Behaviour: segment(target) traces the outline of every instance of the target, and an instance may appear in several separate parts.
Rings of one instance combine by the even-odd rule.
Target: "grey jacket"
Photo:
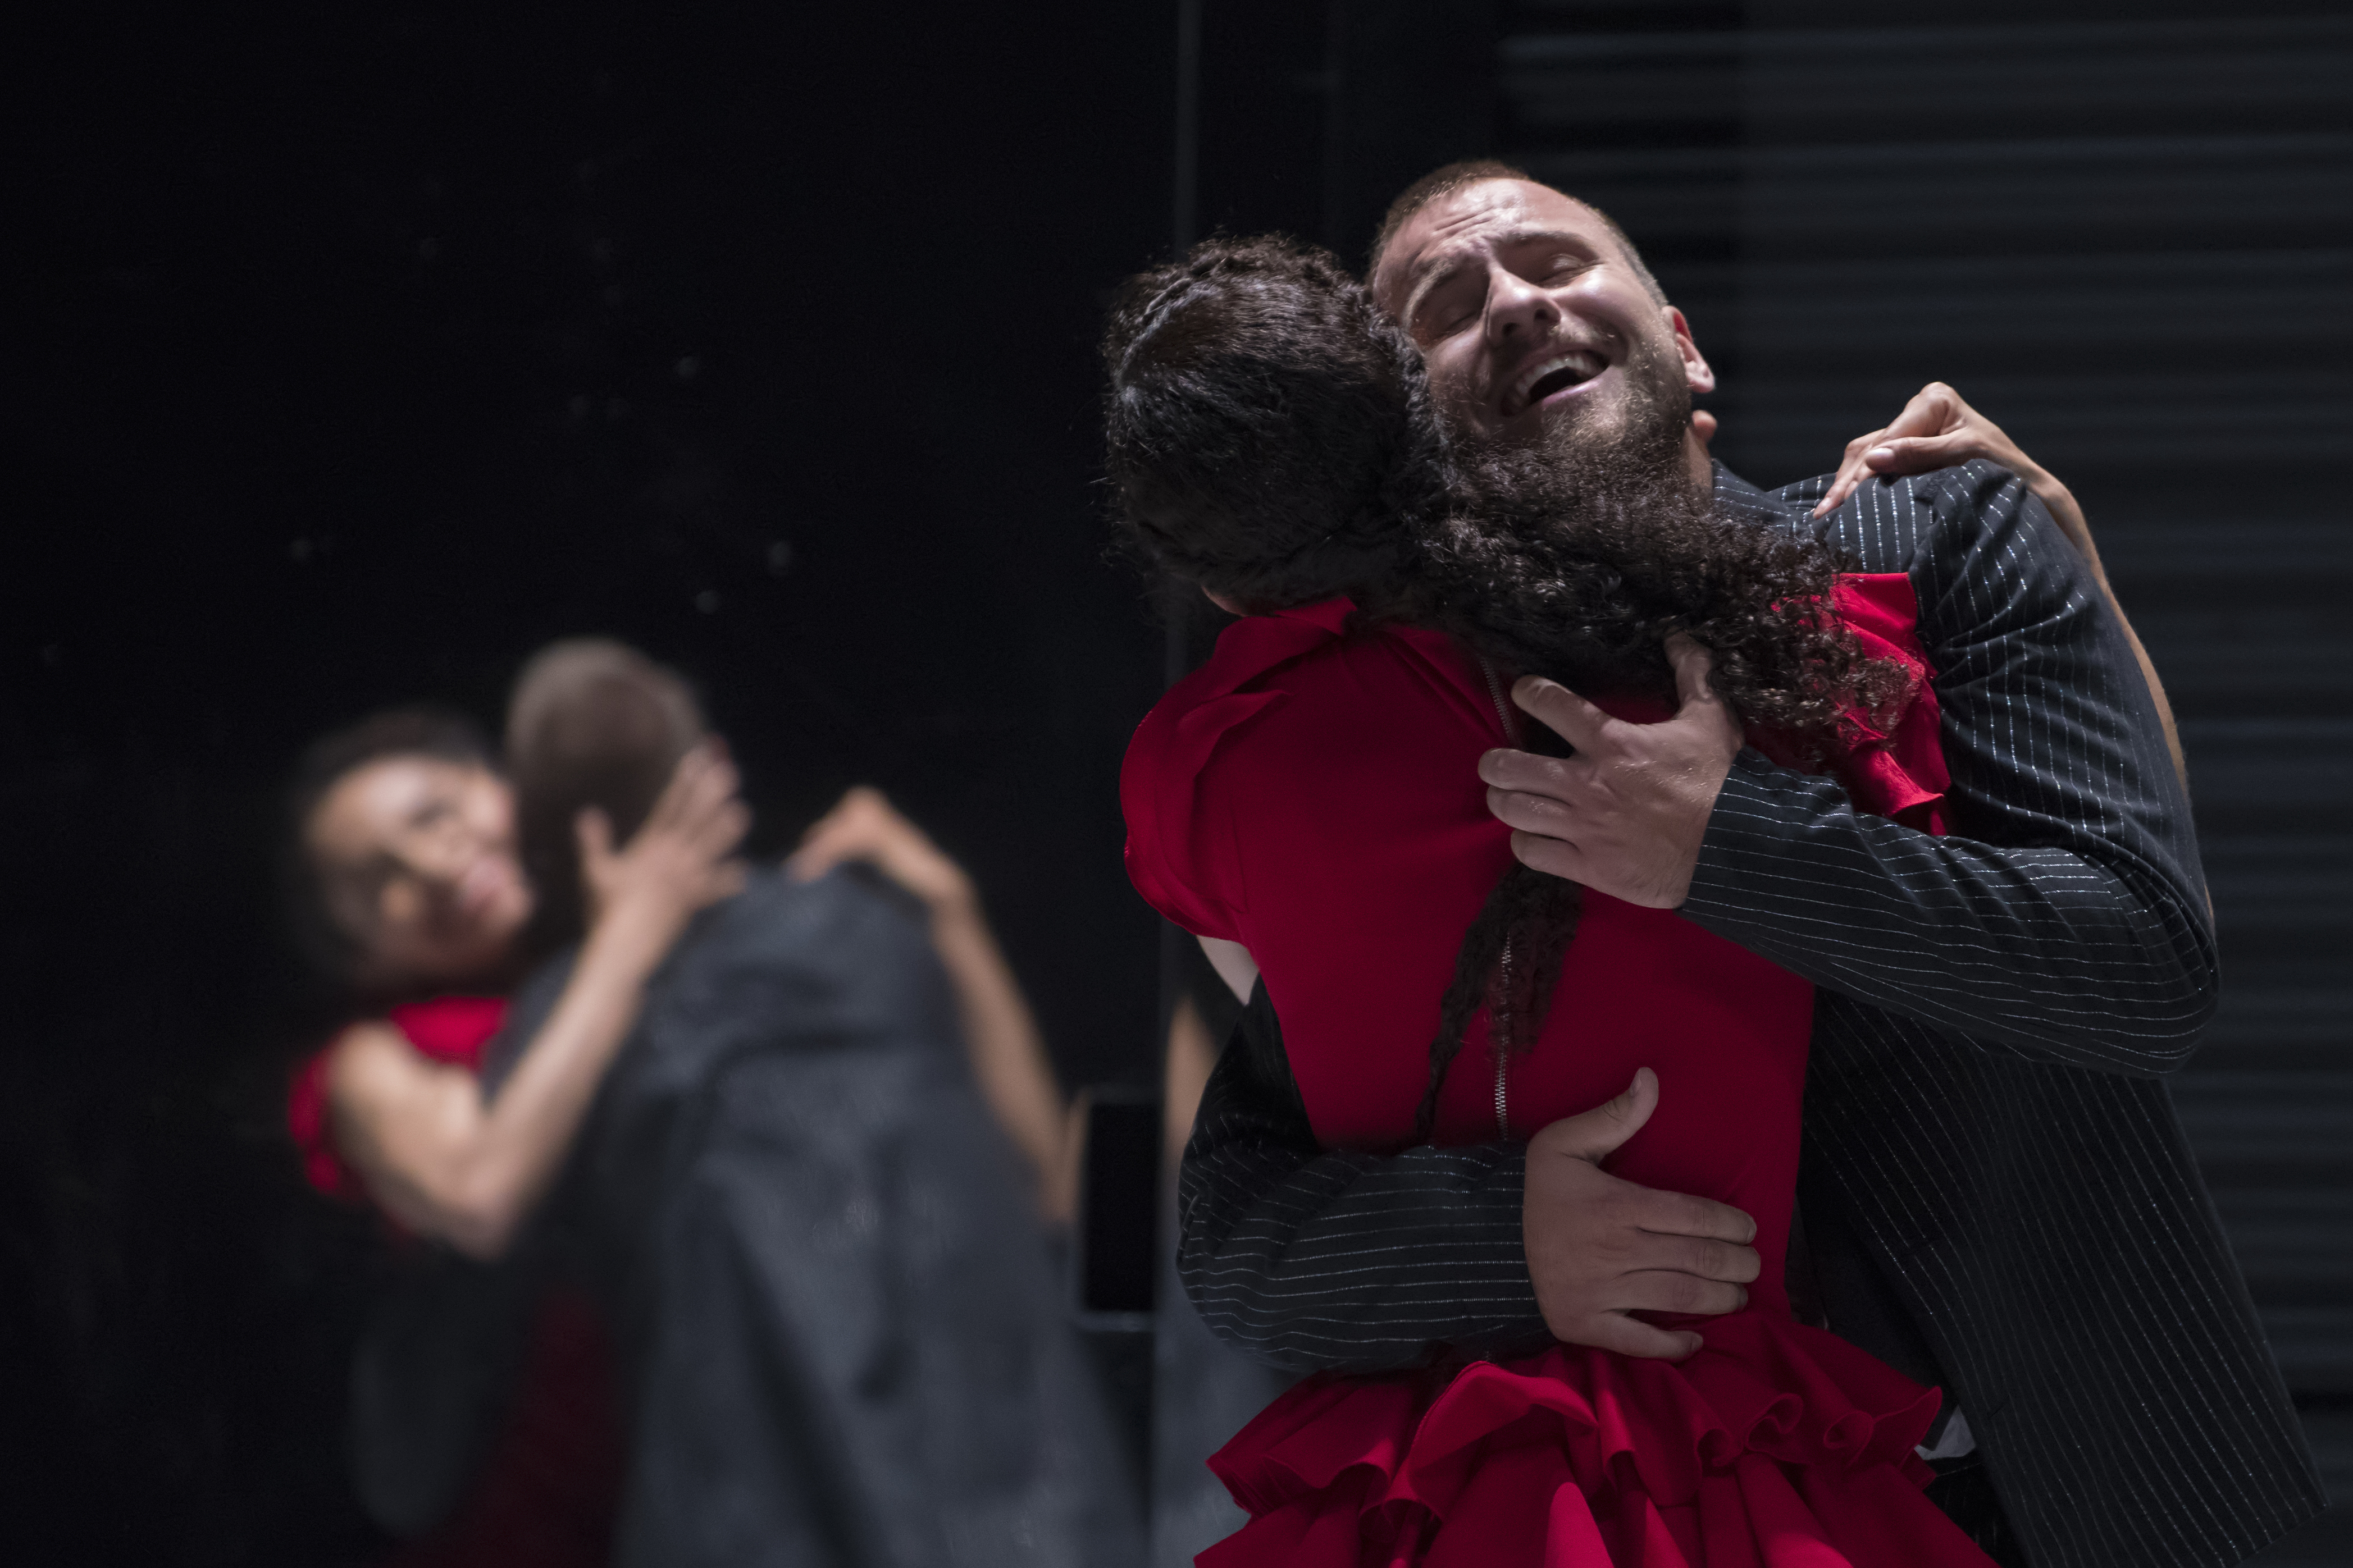
[[[555,1268],[583,1279],[604,1307],[620,1349],[629,1458],[616,1546],[617,1563],[681,1568],[778,1564],[1088,1564],[1132,1560],[1141,1549],[1137,1511],[1012,1152],[979,1101],[958,1044],[952,1000],[923,926],[890,892],[845,872],[804,886],[758,872],[746,892],[702,917],[651,984],[642,1021],[607,1077],[563,1181],[512,1262],[483,1279]],[[532,978],[484,1066],[492,1093],[553,1006],[571,970],[567,954]]]

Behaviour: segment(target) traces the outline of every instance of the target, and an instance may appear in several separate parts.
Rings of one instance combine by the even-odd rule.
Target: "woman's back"
[[[1217,1568],[1411,1562],[1641,1566],[1984,1563],[1986,1560],[1917,1490],[1930,1473],[1914,1453],[1938,1398],[1826,1332],[1792,1322],[1783,1286],[1813,988],[1668,911],[1638,908],[1588,891],[1543,1026],[1498,1081],[1482,1016],[1450,1068],[1434,1128],[1438,1143],[1516,1139],[1610,1100],[1645,1065],[1660,1078],[1658,1109],[1609,1163],[1628,1181],[1735,1204],[1756,1218],[1763,1269],[1743,1310],[1695,1321],[1704,1347],[1673,1363],[1565,1344],[1515,1362],[1454,1361],[1390,1376],[1313,1376],[1268,1408],[1211,1461],[1253,1522],[1201,1559]],[[1381,1150],[1412,1142],[1440,1005],[1465,929],[1511,860],[1508,832],[1489,816],[1475,764],[1488,748],[1518,742],[1502,686],[1442,637],[1405,627],[1348,632],[1348,603],[1334,600],[1229,626],[1210,663],[1172,689],[1139,729],[1123,773],[1131,874],[1147,899],[1182,925],[1250,948],[1282,1026],[1284,1047],[1319,1143]],[[1856,577],[1840,584],[1841,605],[1869,621],[1873,647],[1910,658],[1908,585]],[[1837,770],[1866,810],[1926,809],[1935,797],[1885,752],[1845,759]],[[1915,703],[1894,752],[1909,755],[1936,731],[1933,704]],[[1663,708],[1603,704],[1629,723],[1665,719]]]
[[[1317,1138],[1329,1146],[1390,1148],[1410,1142],[1440,1005],[1464,931],[1511,859],[1508,831],[1488,813],[1474,767],[1484,750],[1516,743],[1495,682],[1442,636],[1406,627],[1347,634],[1345,599],[1232,626],[1208,666],[1176,689],[1138,731],[1123,783],[1131,819],[1130,868],[1145,895],[1190,930],[1241,942],[1258,961]],[[1810,985],[1667,911],[1638,908],[1589,891],[1546,1019],[1530,1049],[1510,1058],[1500,1098],[1485,1016],[1475,1021],[1440,1097],[1436,1142],[1516,1139],[1609,1100],[1644,1065],[1661,1076],[1660,1110],[1611,1163],[1626,1179],[1729,1202],[1756,1216],[1767,1270],[1751,1295],[1778,1310],[1812,994]],[[1618,715],[1636,721],[1666,716],[1621,706]]]

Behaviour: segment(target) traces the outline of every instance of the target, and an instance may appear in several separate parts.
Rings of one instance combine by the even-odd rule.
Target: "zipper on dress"
[[[1495,1064],[1494,1098],[1499,1140],[1510,1141],[1507,1093],[1509,999],[1512,994],[1512,946],[1507,939],[1500,958],[1501,988],[1497,1005],[1491,1014],[1491,1044]],[[1486,658],[1478,660],[1508,745],[1516,742],[1515,731],[1498,673]]]
[[[1506,745],[1516,745],[1516,728],[1512,721],[1510,708],[1497,671],[1486,658],[1481,658],[1478,662],[1498,716]]]
[[[1509,999],[1512,994],[1512,946],[1507,939],[1502,952],[1500,964],[1501,992],[1491,1019],[1491,1040],[1495,1064],[1495,1107],[1500,1142],[1510,1141],[1507,1099],[1507,1072],[1509,1044]]]

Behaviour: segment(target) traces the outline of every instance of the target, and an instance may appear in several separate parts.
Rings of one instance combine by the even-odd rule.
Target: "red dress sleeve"
[[[1897,659],[1913,672],[1912,690],[1885,735],[1865,726],[1864,741],[1885,740],[1884,747],[1859,746],[1847,756],[1840,771],[1857,806],[1937,836],[1945,833],[1944,799],[1951,780],[1941,749],[1939,709],[1926,653],[1918,638],[1916,596],[1908,575],[1899,574],[1841,574],[1834,590],[1836,606],[1870,656]]]
[[[1868,657],[1894,660],[1907,668],[1911,687],[1884,731],[1853,710],[1847,714],[1849,746],[1831,761],[1831,769],[1858,810],[1938,836],[1946,831],[1944,799],[1951,780],[1941,751],[1939,710],[1926,654],[1918,639],[1916,598],[1909,577],[1903,574],[1841,574],[1834,583],[1833,604]],[[1803,768],[1796,752],[1769,732],[1751,731],[1749,742],[1776,763]]]
[[[1274,616],[1245,617],[1225,629],[1209,661],[1171,688],[1140,724],[1124,758],[1120,783],[1127,827],[1126,864],[1133,883],[1145,900],[1170,921],[1197,934],[1240,942],[1240,913],[1247,906],[1245,869],[1229,818],[1202,800],[1200,781],[1220,748],[1242,735],[1256,720],[1289,700],[1282,690],[1243,689],[1277,668],[1327,645],[1339,634],[1354,607],[1343,598]]]

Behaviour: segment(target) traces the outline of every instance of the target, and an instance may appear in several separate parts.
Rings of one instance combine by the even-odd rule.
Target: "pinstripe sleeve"
[[[2177,1068],[2194,1047],[2215,1003],[2214,955],[2189,818],[2146,687],[2119,630],[2073,549],[2015,479],[1991,464],[1976,463],[1919,480],[1906,495],[1923,534],[1912,574],[1942,713],[1953,836],[1939,838],[1853,810],[1835,784],[1773,765],[1752,750],[1740,754],[1719,798],[1698,862],[1684,916],[1828,988],[1979,1041],[2096,1069],[2149,1076]]]
[[[1258,1358],[1293,1370],[1376,1371],[1421,1363],[1441,1343],[1478,1356],[1530,1353],[1551,1342],[1535,1301],[1520,1239],[1525,1149],[1504,1145],[1412,1149],[1392,1156],[1319,1149],[1282,1057],[1278,1026],[1261,989],[1209,1079],[1180,1171],[1179,1271],[1188,1296],[1218,1337]]]

